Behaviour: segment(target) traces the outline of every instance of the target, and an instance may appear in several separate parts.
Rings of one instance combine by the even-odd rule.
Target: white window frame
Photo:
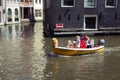
[[[35,9],[35,17],[42,17],[43,16],[42,11],[42,9]]]
[[[118,5],[118,0],[116,0],[116,6],[111,6],[107,5],[107,0],[105,0],[105,7],[108,8],[116,8]]]
[[[73,6],[70,6],[64,5],[64,0],[61,0],[61,7],[75,7],[75,0],[74,1],[74,2]]]
[[[88,0],[84,0],[84,8],[96,8],[97,4],[97,0],[95,0],[95,6],[89,6],[85,4],[87,4],[86,1]]]
[[[97,30],[98,24],[98,15],[84,15],[84,30]],[[96,17],[96,22],[95,29],[86,29],[86,25],[85,20],[86,17]]]
[[[35,0],[35,4],[41,4],[42,1],[40,0]]]

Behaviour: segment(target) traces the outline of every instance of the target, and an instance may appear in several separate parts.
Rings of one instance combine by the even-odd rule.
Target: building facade
[[[6,15],[5,20],[6,25],[7,24],[16,23],[20,23],[20,11],[19,4],[19,0],[6,0],[5,5],[5,10],[6,8],[5,13]]]
[[[9,24],[15,23],[19,23],[23,21],[28,21],[26,22],[35,21],[39,21],[43,20],[43,0],[0,0],[0,25]]]
[[[55,34],[55,31],[60,31],[58,32],[67,31],[73,30],[74,32],[75,30],[79,32],[84,31],[103,31],[108,30],[108,29],[113,31],[113,29],[115,33],[116,29],[119,33],[120,25],[120,1],[118,0],[50,0],[52,1],[46,0],[44,3],[45,7],[44,10],[45,14],[44,21],[44,28],[49,31],[53,33],[51,34]],[[56,26],[59,25],[63,28],[58,30],[56,28],[60,26]]]
[[[2,24],[2,17],[1,19],[2,15],[2,0],[0,0],[0,24]]]
[[[3,10],[4,6],[3,3],[5,2],[2,0],[0,0],[0,25],[3,25],[4,21],[4,17],[3,19],[4,15]]]
[[[43,20],[43,0],[34,0],[34,13],[35,19],[36,21]]]
[[[35,20],[34,17],[34,13],[33,8],[34,4],[33,6],[34,1],[32,0],[20,0],[20,11],[21,17],[21,21],[34,21]]]

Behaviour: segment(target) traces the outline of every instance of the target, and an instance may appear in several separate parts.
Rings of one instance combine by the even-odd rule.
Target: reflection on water
[[[67,57],[62,57],[64,56],[57,58],[52,58],[48,57],[48,63],[46,63],[45,74],[45,80],[50,80],[48,79],[57,80],[89,80],[118,80],[120,75],[117,73],[120,73],[120,68],[119,70],[120,64],[119,65],[120,56],[120,52],[119,47],[120,49],[120,43],[117,43],[120,41],[120,37],[118,36],[93,36],[89,37],[96,40],[94,41],[99,41],[97,40],[104,38],[106,42],[105,47],[105,51],[102,53],[98,53],[86,55],[79,56]],[[72,37],[60,37],[58,38],[60,46],[65,46],[67,42],[66,41],[70,39],[71,40],[75,39]],[[113,65],[116,64],[118,65]]]
[[[61,58],[48,59],[52,62],[47,64],[48,65],[46,69],[46,80],[49,80],[51,78],[53,80],[69,80],[67,79],[72,80],[89,80],[87,79],[92,80],[96,80],[94,79],[96,76],[101,77],[102,75],[101,71],[103,71],[103,69],[104,63],[103,65],[104,58],[103,56],[95,57],[97,56],[91,57],[81,57],[83,56],[79,57],[81,56],[77,57]],[[100,74],[95,74],[98,73]]]
[[[119,60],[120,62],[120,45],[119,40],[120,42],[120,37],[118,36],[91,36],[90,38],[95,40],[96,41],[103,38],[106,42],[105,47],[105,51],[102,53],[98,53],[86,55],[79,56],[65,57],[67,56],[55,57],[49,57],[45,55],[49,54],[52,50],[52,42],[51,38],[48,38],[44,37],[43,32],[43,28],[42,23],[25,23],[23,24],[17,24],[4,26],[0,26],[0,80],[120,80],[119,76],[120,71],[119,66],[120,68]],[[67,40],[71,39],[72,40],[75,38],[71,37],[58,37],[60,47],[61,46],[65,46],[67,42]]]
[[[41,23],[36,23],[38,24],[19,24],[3,26],[0,27],[0,79],[5,80],[27,80],[42,79],[44,73],[43,72],[43,71],[45,67],[46,59],[47,58],[43,57],[45,52],[44,51],[44,40],[42,32],[42,28],[43,28]]]

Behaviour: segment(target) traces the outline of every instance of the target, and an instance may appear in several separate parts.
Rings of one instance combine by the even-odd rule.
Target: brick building
[[[45,15],[44,20],[44,26],[45,34],[47,31],[47,33],[56,35],[65,34],[73,34],[90,33],[119,33],[120,31],[120,1],[118,0],[45,0],[44,5],[44,11]],[[61,25],[61,27],[59,30],[58,27],[60,27],[55,25]]]

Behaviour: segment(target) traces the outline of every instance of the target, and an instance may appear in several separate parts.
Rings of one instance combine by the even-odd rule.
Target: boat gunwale
[[[104,48],[104,46],[100,46],[91,48],[72,48],[62,47],[58,46],[57,48],[56,46],[56,49],[60,49],[67,50],[76,50],[80,51],[78,50],[82,51],[81,50],[85,51],[90,50],[97,50],[103,48]]]

